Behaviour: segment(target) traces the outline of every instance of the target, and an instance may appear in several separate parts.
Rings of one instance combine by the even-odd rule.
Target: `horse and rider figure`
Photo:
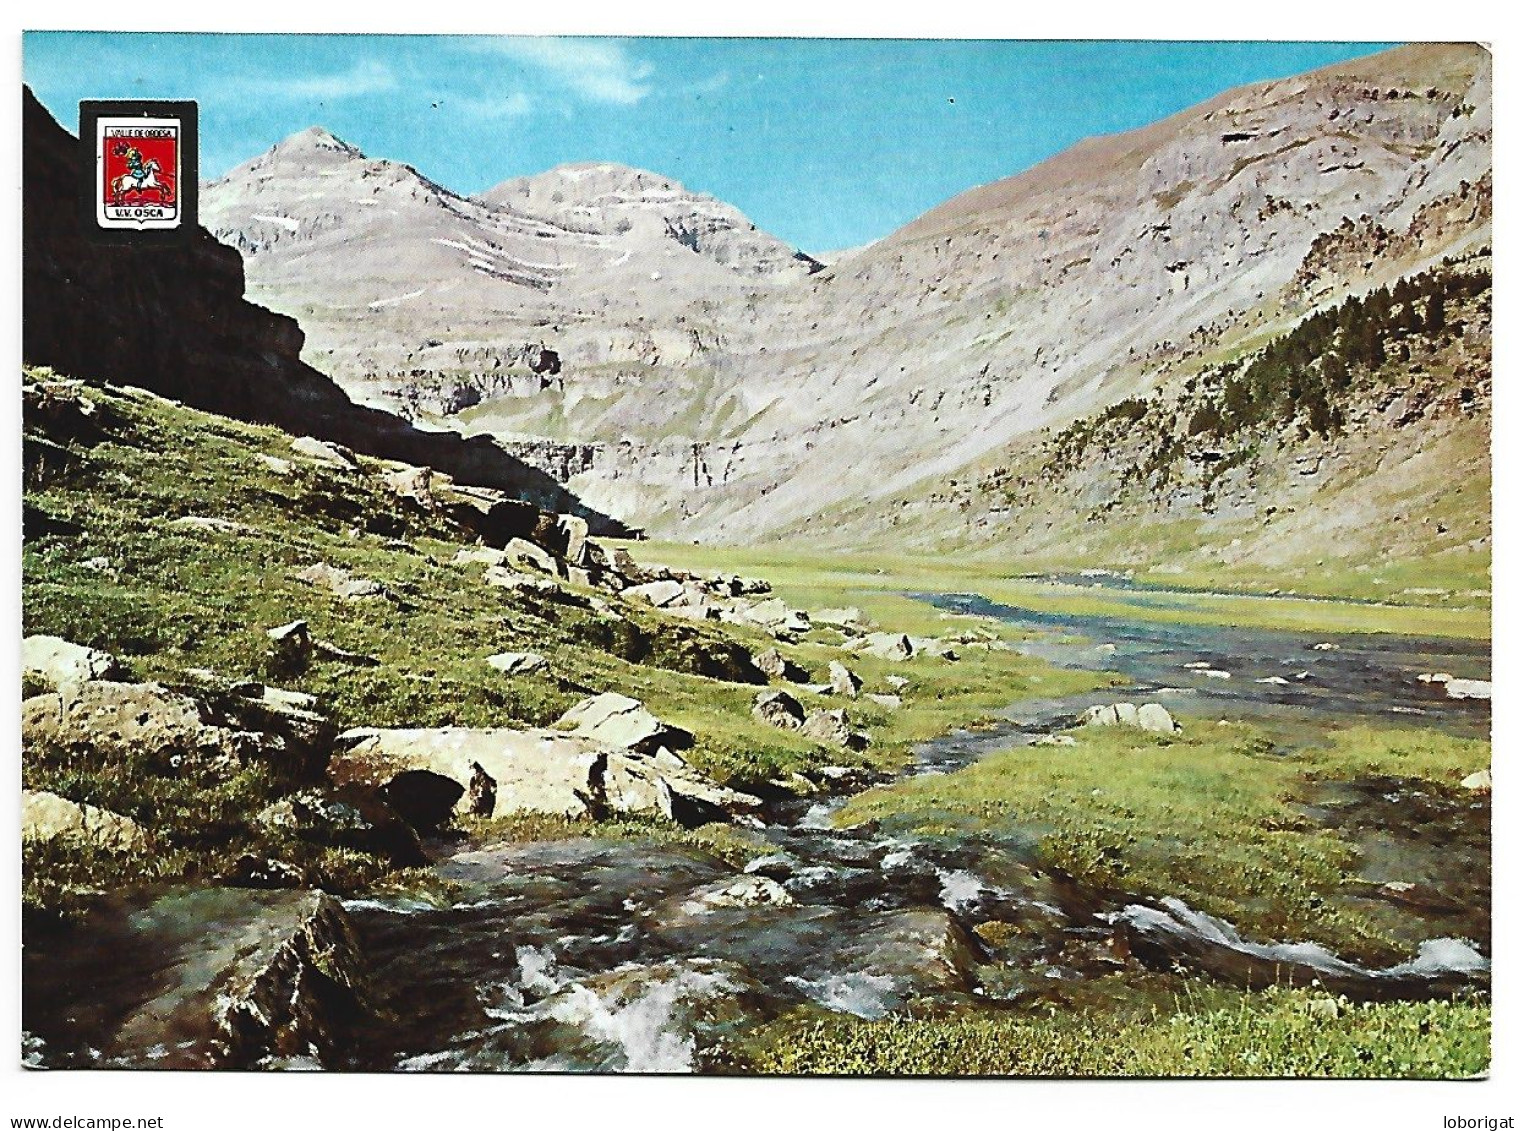
[[[124,157],[127,165],[127,172],[111,179],[110,191],[113,203],[123,203],[128,193],[143,194],[156,191],[161,203],[171,203],[173,199],[173,187],[156,158],[145,159],[137,147],[121,141],[113,149],[113,156]]]

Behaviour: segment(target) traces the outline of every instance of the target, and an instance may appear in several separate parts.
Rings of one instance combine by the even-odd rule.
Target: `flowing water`
[[[696,849],[624,840],[440,844],[435,869],[449,900],[393,897],[346,902],[372,967],[374,1002],[383,1021],[364,1027],[344,1066],[364,1069],[679,1072],[721,1067],[714,1050],[758,1022],[801,1004],[872,1019],[906,1008],[992,1006],[1038,999],[1062,984],[1132,968],[1183,969],[1247,986],[1318,982],[1355,997],[1425,997],[1486,983],[1489,947],[1488,806],[1438,798],[1408,782],[1372,780],[1329,786],[1307,800],[1307,815],[1349,831],[1365,851],[1371,883],[1417,878],[1412,899],[1384,903],[1413,957],[1388,968],[1368,969],[1301,940],[1246,940],[1234,927],[1175,900],[1148,901],[1086,891],[1038,866],[1029,838],[975,833],[912,837],[832,826],[831,815],[845,797],[776,804],[757,833],[766,843],[742,872]],[[1186,716],[1277,719],[1284,734],[1314,737],[1331,722],[1378,719],[1485,735],[1491,715],[1487,701],[1446,699],[1442,687],[1417,680],[1425,671],[1486,679],[1490,662],[1486,644],[1386,637],[1337,637],[1049,614],[997,605],[973,595],[926,598],[949,611],[993,617],[1019,625],[1031,635],[1023,650],[1059,665],[1115,672],[1130,686],[1063,699],[1020,701],[993,726],[957,731],[922,745],[906,774],[943,773],[1071,724],[1078,711],[1098,701],[1153,699]],[[996,961],[972,927],[991,921],[1014,925],[1025,942]],[[96,1000],[131,977],[97,970]],[[41,1063],[81,1063],[79,1054],[37,1054]]]

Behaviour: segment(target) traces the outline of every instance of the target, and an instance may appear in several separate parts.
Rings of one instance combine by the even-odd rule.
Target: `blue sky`
[[[78,100],[86,98],[193,98],[200,103],[202,176],[214,177],[297,131],[318,123],[374,156],[406,161],[445,186],[467,194],[569,161],[608,160],[652,169],[739,206],[761,227],[807,250],[836,249],[876,239],[965,188],[1019,172],[1086,136],[1138,127],[1242,83],[1281,77],[1381,49],[1382,43],[1192,43],[932,40],[713,39],[29,33],[24,38],[24,78],[67,128],[76,129]]]

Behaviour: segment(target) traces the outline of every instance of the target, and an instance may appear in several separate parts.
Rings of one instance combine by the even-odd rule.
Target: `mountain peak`
[[[288,156],[314,154],[332,154],[350,158],[365,158],[360,149],[341,139],[320,125],[313,125],[286,138],[273,147],[270,153]]]

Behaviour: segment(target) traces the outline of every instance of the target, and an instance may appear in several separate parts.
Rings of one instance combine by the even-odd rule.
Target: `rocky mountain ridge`
[[[297,134],[204,187],[202,210],[209,229],[245,255],[253,295],[301,321],[310,336],[305,356],[360,400],[429,423],[487,400],[555,395],[566,388],[562,372],[595,373],[606,383],[640,382],[658,365],[680,365],[718,345],[710,308],[818,271],[820,265],[757,229],[734,208],[645,171],[609,164],[565,166],[534,177],[513,179],[474,199],[457,195],[400,162],[373,159],[319,127]]]

